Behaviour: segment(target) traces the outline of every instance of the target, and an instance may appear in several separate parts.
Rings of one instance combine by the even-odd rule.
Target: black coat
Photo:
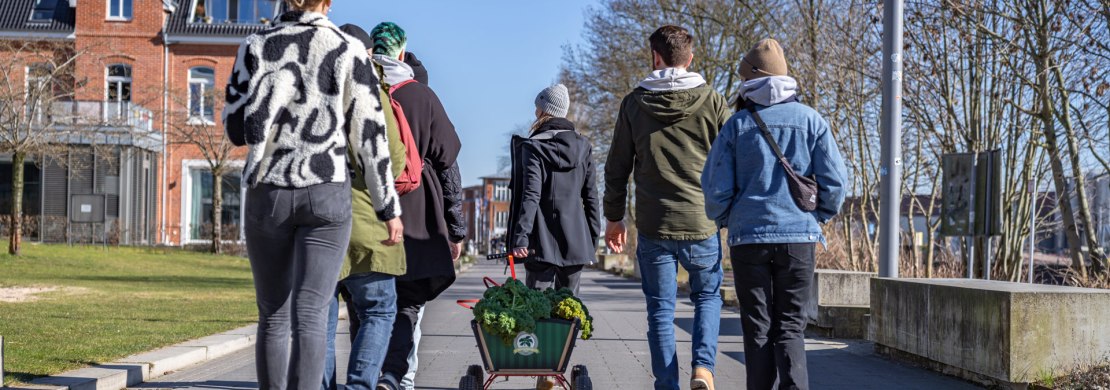
[[[512,190],[510,248],[526,247],[534,251],[534,255],[525,261],[539,261],[560,266],[589,264],[596,261],[596,242],[601,233],[601,211],[598,194],[598,187],[591,145],[587,139],[575,131],[573,123],[565,119],[557,118],[548,121],[528,138],[514,137],[512,143],[512,172],[510,186]]]
[[[461,146],[459,138],[438,97],[428,86],[420,83],[410,83],[394,92],[393,97],[402,107],[409,124],[419,153],[424,163],[420,187],[400,198],[407,266],[407,274],[398,278],[402,280],[413,280],[440,277],[454,278],[455,272],[449,245],[452,240],[460,240],[465,237],[465,231],[461,233],[448,228],[448,219],[460,219],[447,216],[449,209],[456,208],[461,212],[461,206],[445,202],[446,198],[456,199],[461,186],[456,162]]]

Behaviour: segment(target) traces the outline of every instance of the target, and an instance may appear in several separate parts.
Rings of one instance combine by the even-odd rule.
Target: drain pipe
[[[168,189],[167,178],[167,155],[169,152],[167,145],[168,109],[168,80],[169,72],[168,65],[169,47],[168,38],[166,32],[166,25],[171,14],[167,13],[162,28],[163,50],[163,62],[162,121],[162,147],[160,173],[161,177],[160,200],[161,205],[160,210],[160,243],[163,245],[168,245],[168,238],[166,230],[166,219],[167,193]]]

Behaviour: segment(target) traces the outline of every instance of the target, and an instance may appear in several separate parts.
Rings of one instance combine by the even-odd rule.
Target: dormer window
[[[34,4],[30,18],[30,22],[48,22],[52,20],[57,3],[58,0],[36,0]]]
[[[278,0],[195,0],[194,12],[192,22],[197,23],[223,23],[246,24],[263,24],[273,20],[278,12],[279,4]]]

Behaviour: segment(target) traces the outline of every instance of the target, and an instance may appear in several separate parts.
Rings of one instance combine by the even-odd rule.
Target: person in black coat
[[[569,94],[565,85],[559,84],[544,89],[536,99],[537,117],[529,137],[514,137],[512,144],[512,171],[510,187],[512,191],[510,243],[514,257],[524,260],[527,286],[538,289],[567,287],[577,294],[579,287],[579,275],[583,267],[596,261],[596,242],[601,233],[601,211],[591,143],[575,130],[574,124],[565,118],[569,109]]]
[[[382,66],[384,81],[390,85],[403,85],[390,95],[402,107],[423,164],[420,187],[400,197],[401,208],[404,212],[402,220],[406,225],[403,244],[405,248],[407,273],[396,280],[397,314],[384,360],[378,386],[393,390],[400,389],[400,380],[409,370],[408,358],[414,347],[414,333],[421,309],[451,285],[455,279],[454,261],[458,259],[467,232],[461,214],[461,180],[456,160],[461,148],[461,142],[441,102],[432,89],[420,82],[408,82],[416,77],[415,69],[405,62],[407,38],[403,29],[391,22],[378,24],[371,32],[375,62]]]

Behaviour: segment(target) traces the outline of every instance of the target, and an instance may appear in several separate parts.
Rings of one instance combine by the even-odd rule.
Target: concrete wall
[[[1060,374],[1084,364],[1094,363],[1110,354],[1110,291],[1054,286],[960,279],[871,279],[871,325],[877,347],[890,349],[892,354],[915,356],[936,368],[974,380],[1005,383],[1030,383],[1047,374]]]
[[[814,287],[811,291],[810,307],[808,311],[810,320],[816,319],[818,306],[869,306],[871,297],[870,292],[870,279],[874,277],[875,273],[818,269],[815,274]]]

